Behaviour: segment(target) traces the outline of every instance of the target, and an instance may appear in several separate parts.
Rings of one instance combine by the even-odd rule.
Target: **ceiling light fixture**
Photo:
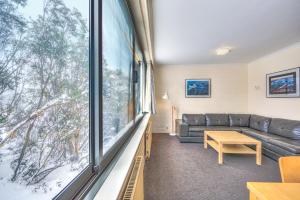
[[[231,50],[231,48],[227,47],[223,47],[216,49],[216,54],[222,56],[228,54]]]

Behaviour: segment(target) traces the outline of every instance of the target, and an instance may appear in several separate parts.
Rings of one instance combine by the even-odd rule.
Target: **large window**
[[[139,60],[142,60],[142,54],[135,44],[137,44],[133,23],[125,0],[104,0],[103,3],[103,62],[102,60],[103,69],[103,148],[104,154],[127,132],[134,122],[134,117],[138,114],[134,111],[137,110],[140,112],[140,93],[137,82],[140,77],[134,77],[139,75],[136,70],[138,63],[134,53],[137,49],[138,51]]]
[[[0,186],[1,199],[52,199],[61,191],[78,175],[85,170],[90,163],[89,148],[89,55],[89,3],[85,0],[0,0]]]
[[[1,199],[31,199],[72,199],[77,195],[84,195],[89,189],[94,180],[102,173],[130,135],[141,117],[144,81],[144,56],[140,48],[129,8],[124,0],[104,0],[100,1],[90,0],[0,0],[0,193]]]

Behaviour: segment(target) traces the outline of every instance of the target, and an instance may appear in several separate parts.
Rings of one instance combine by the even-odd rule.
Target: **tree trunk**
[[[14,171],[14,174],[12,178],[11,177],[11,181],[15,181],[18,175],[18,170],[19,172],[20,165],[23,159],[30,140],[30,133],[34,126],[35,122],[35,120],[33,120],[30,124],[28,128],[25,136],[25,140],[22,148],[21,153],[18,159],[18,163]]]

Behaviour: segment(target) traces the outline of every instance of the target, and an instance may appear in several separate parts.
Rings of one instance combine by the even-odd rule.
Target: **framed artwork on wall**
[[[211,96],[211,80],[209,79],[186,79],[185,82],[185,97],[188,98],[210,98]]]
[[[300,97],[300,81],[299,77],[300,71],[300,67],[299,67],[291,69],[277,72],[268,74],[266,76],[266,96],[269,98],[283,98]]]

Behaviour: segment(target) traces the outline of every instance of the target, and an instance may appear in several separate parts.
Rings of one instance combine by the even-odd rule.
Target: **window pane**
[[[103,0],[103,39],[102,37],[103,44],[103,131],[104,153],[124,134],[128,127],[129,122],[133,120],[134,109],[133,100],[133,82],[132,78],[133,64],[133,26],[126,3],[122,0]]]
[[[141,96],[141,92],[140,91],[141,87],[140,83],[141,85],[140,79],[141,81],[141,72],[140,70],[141,66],[140,66],[141,64],[139,63],[136,68],[137,68],[136,70],[137,78],[137,82],[135,84],[135,111],[136,117],[141,111],[141,104],[140,100]]]
[[[142,111],[141,106],[141,93],[142,85],[141,87],[142,81],[142,67],[143,55],[138,45],[138,43],[135,43],[135,69],[137,77],[137,80],[135,84],[135,113],[137,117],[141,112]]]
[[[89,18],[89,8],[87,0],[0,0],[0,147],[0,189],[1,199],[51,199],[56,195],[89,164],[89,36],[88,22]]]

